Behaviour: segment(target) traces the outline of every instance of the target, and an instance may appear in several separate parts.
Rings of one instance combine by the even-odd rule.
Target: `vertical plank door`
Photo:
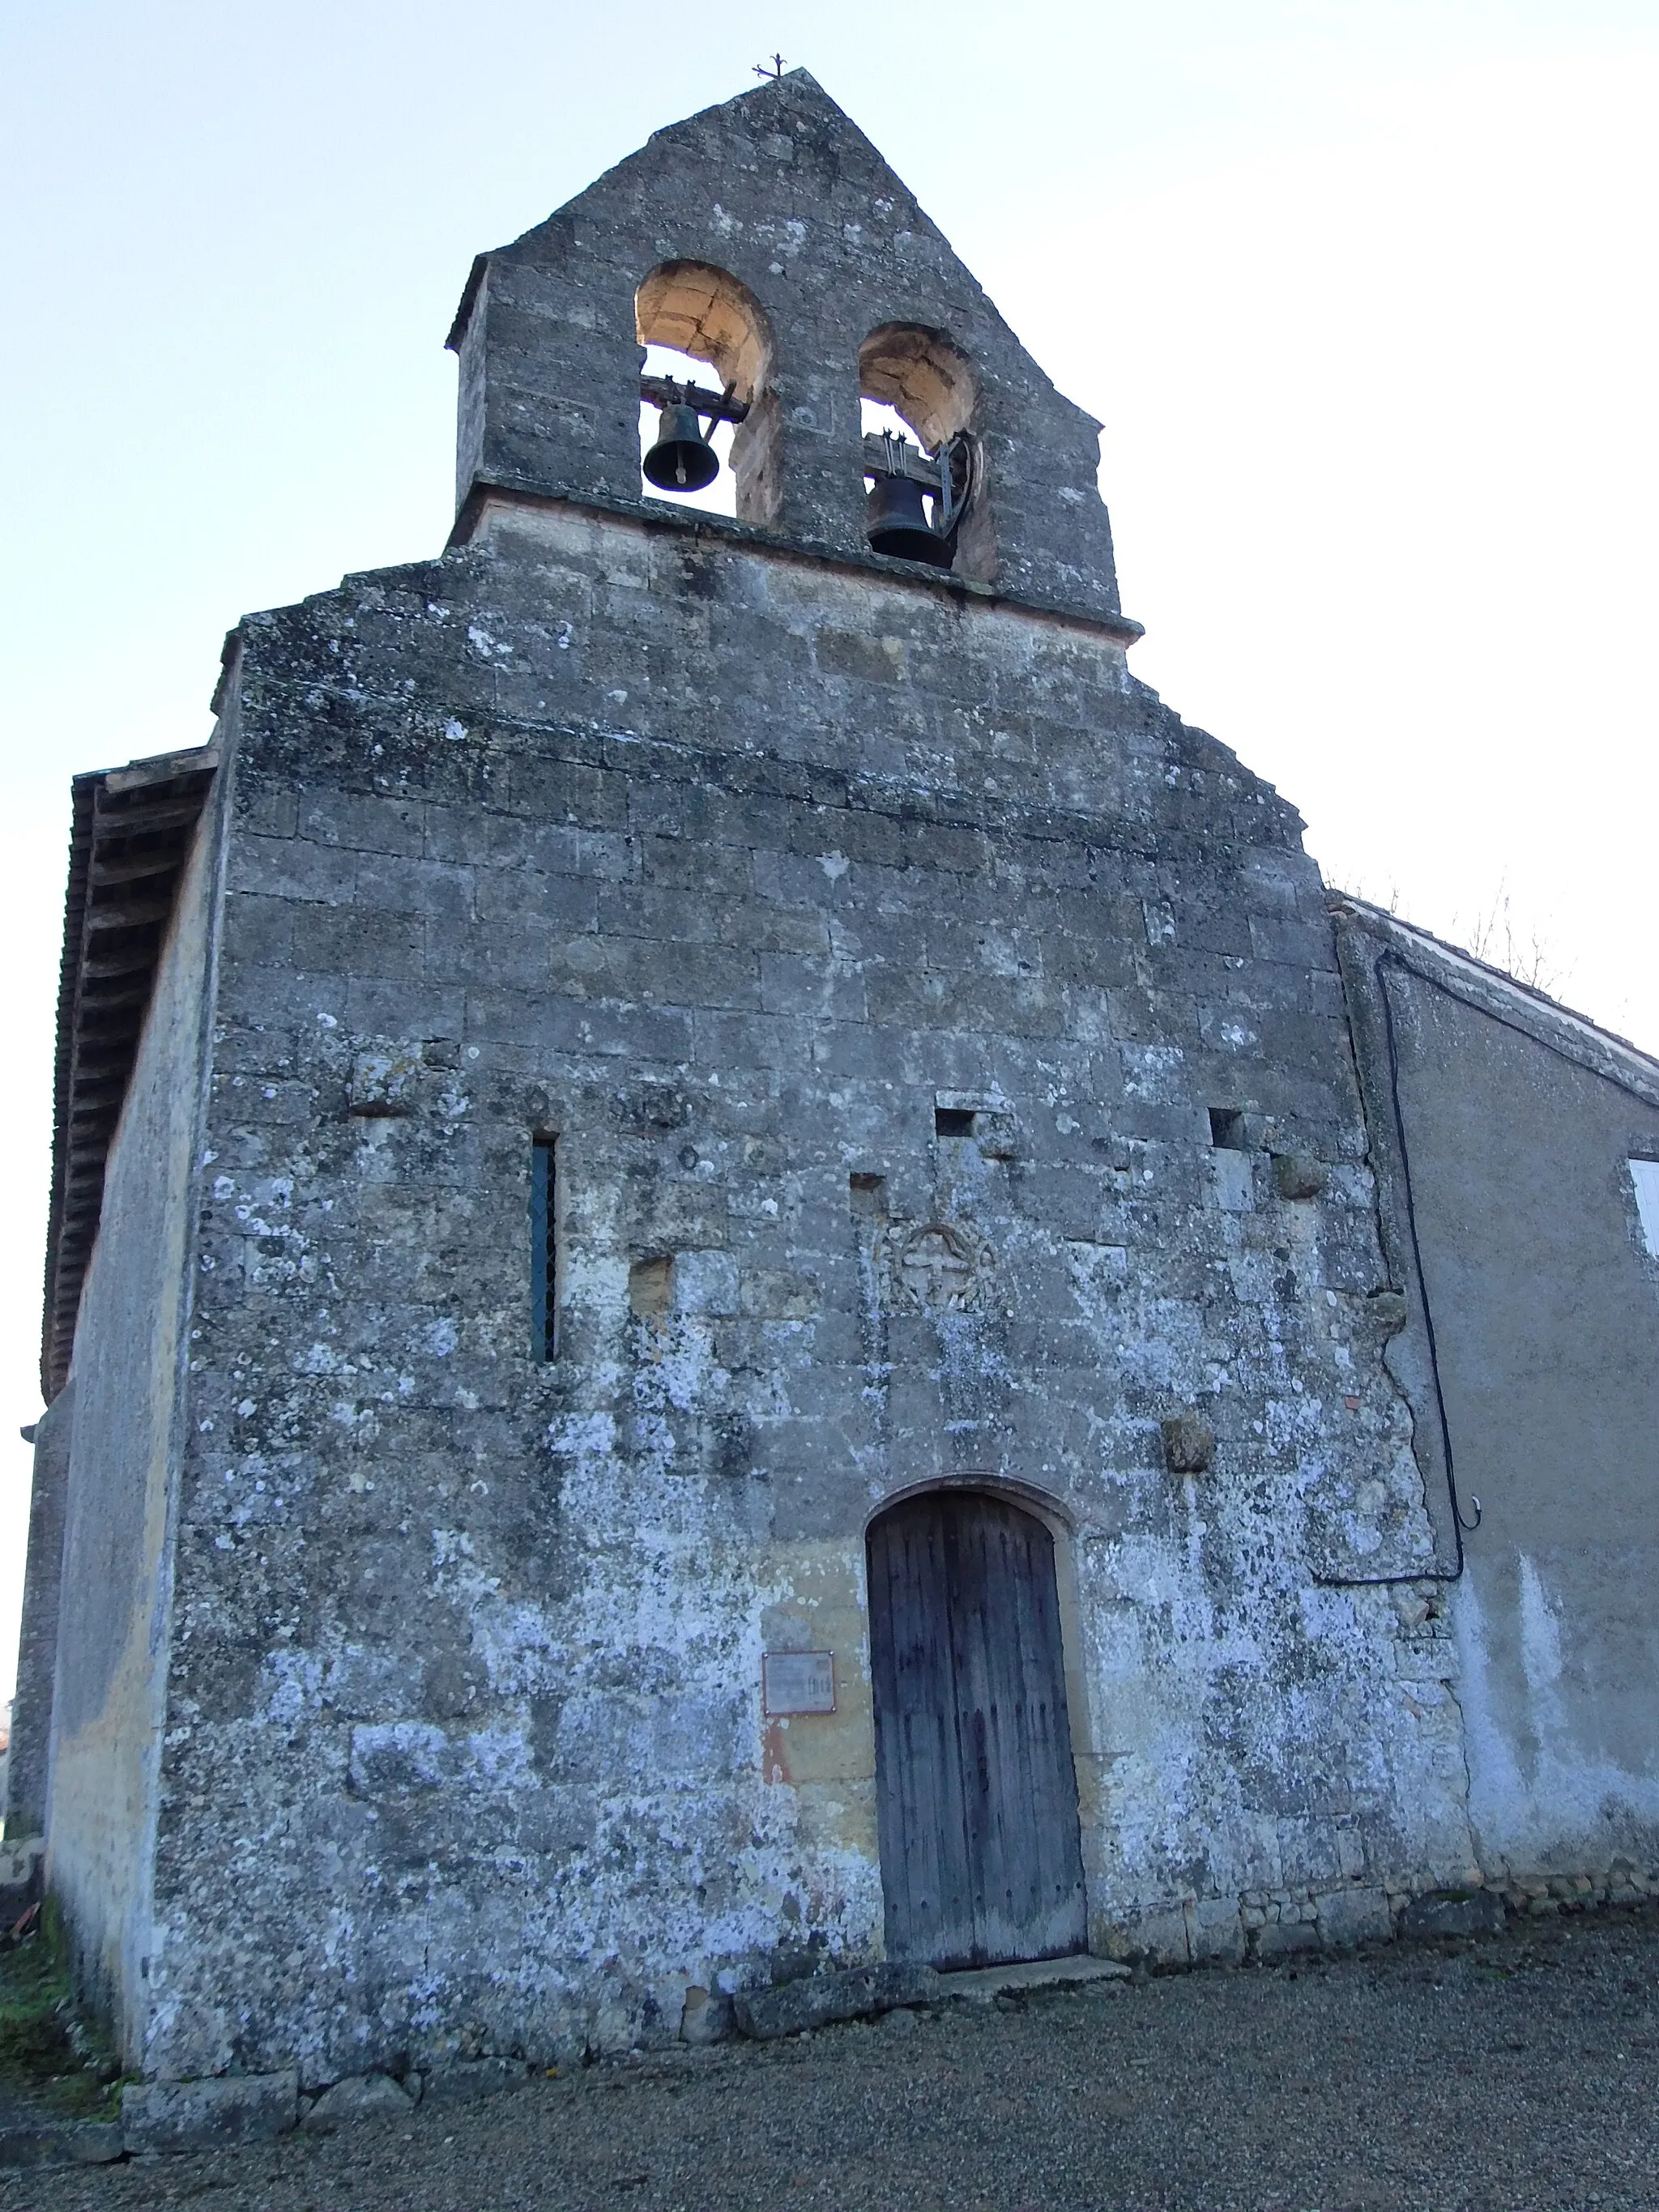
[[[1065,1691],[1052,1538],[1040,1522],[1002,1499],[976,1493],[936,1492],[902,1503],[873,1523],[869,1534],[870,1602],[880,1840],[889,1956],[952,1967],[1061,1955],[1084,1948],[1085,1924],[1076,1788]]]

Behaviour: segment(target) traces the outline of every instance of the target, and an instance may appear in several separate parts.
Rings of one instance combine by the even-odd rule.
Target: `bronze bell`
[[[702,489],[713,482],[720,471],[720,462],[703,434],[697,410],[685,404],[669,404],[660,410],[657,438],[642,461],[643,472],[651,483],[665,490],[683,492]]]
[[[889,556],[949,568],[952,558],[948,543],[932,528],[927,519],[922,484],[908,475],[888,474],[878,477],[868,495],[866,531],[872,550]]]

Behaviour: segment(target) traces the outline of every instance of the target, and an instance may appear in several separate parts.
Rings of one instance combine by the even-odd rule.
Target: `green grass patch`
[[[89,2037],[76,2022],[65,1947],[54,1920],[47,1920],[20,1942],[0,1942],[0,2105],[34,2106],[56,2117],[93,2116],[112,2109],[115,2067],[99,2039]]]

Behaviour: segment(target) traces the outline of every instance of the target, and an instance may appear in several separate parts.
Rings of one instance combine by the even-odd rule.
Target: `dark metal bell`
[[[704,436],[696,409],[689,405],[672,403],[660,410],[657,439],[643,459],[643,472],[651,483],[665,490],[682,492],[702,489],[713,482],[720,471],[720,462]]]
[[[872,550],[889,556],[945,567],[951,565],[949,544],[929,526],[921,483],[907,475],[879,475],[868,495],[866,531]]]

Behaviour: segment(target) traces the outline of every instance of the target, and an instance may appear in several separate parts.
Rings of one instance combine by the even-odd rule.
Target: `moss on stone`
[[[0,1942],[0,2105],[28,2104],[60,2117],[100,2115],[111,2109],[116,2068],[98,2039],[76,2019],[65,1946],[54,1918],[48,1917],[20,1940]]]

